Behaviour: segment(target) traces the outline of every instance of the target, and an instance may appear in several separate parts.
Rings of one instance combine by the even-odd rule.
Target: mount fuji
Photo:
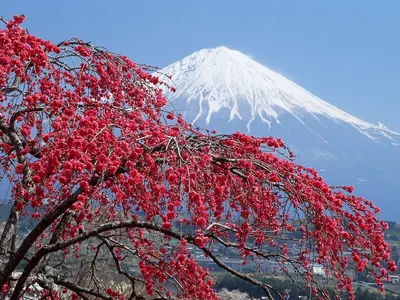
[[[368,198],[382,208],[381,216],[386,219],[400,221],[400,215],[396,213],[400,207],[400,191],[398,183],[400,179],[400,133],[390,130],[381,123],[370,123],[351,115],[321,99],[278,73],[271,70],[240,52],[223,47],[211,49],[202,49],[166,67],[158,72],[159,77],[172,75],[172,83],[177,92],[165,91],[169,104],[169,109],[181,113],[188,122],[193,122],[202,127],[226,133],[242,131],[255,136],[271,136],[281,137],[297,156],[297,162],[317,169],[331,185],[343,185],[352,184],[357,188],[355,193]]]

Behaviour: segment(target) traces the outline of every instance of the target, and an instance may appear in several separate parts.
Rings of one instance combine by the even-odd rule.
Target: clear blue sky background
[[[370,0],[300,1],[261,0],[257,1],[213,0],[192,1],[188,0],[164,1],[158,0],[126,1],[84,0],[52,1],[37,0],[13,1],[1,0],[0,5],[0,15],[9,18],[14,14],[25,14],[28,18],[26,25],[31,33],[55,42],[72,37],[78,37],[122,54],[128,55],[132,60],[163,67],[199,49],[223,45],[244,52],[272,69],[281,73],[325,100],[356,116],[369,121],[381,121],[394,130],[400,131],[400,0],[374,1]]]

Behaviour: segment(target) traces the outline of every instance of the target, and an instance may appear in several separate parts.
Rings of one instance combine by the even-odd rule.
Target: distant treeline
[[[238,290],[249,295],[251,298],[261,299],[265,294],[263,290],[248,282],[230,275],[224,275],[216,278],[216,289],[219,290],[225,288],[229,290]],[[300,283],[296,285],[289,279],[282,280],[277,278],[266,278],[258,277],[257,279],[272,286],[280,293],[287,291],[290,296],[290,299],[299,299],[299,296],[309,296],[309,290],[304,285]],[[367,288],[356,288],[356,300],[400,300],[400,297],[388,293],[384,296],[377,291],[371,291]],[[334,299],[334,293],[332,289],[327,291],[331,294],[331,298]],[[277,295],[273,295],[275,300],[282,299]],[[348,299],[344,293],[340,299]]]

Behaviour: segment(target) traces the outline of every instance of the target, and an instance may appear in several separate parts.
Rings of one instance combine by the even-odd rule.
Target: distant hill
[[[0,220],[6,220],[8,218],[12,205],[10,204],[0,204]]]

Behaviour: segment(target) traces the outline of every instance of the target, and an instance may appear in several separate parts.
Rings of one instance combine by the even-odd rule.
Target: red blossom
[[[172,120],[175,118],[174,114],[170,112],[170,114],[169,112],[166,116],[167,119]]]

